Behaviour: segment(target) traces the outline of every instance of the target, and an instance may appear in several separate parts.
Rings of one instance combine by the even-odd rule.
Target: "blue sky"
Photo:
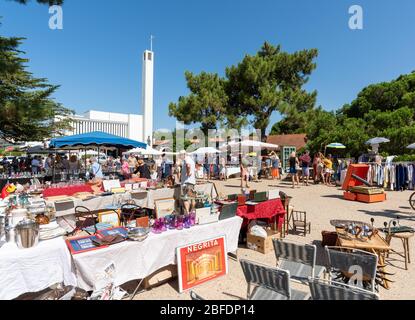
[[[55,96],[58,101],[80,113],[92,109],[130,113],[141,113],[141,54],[149,45],[150,34],[154,34],[155,68],[155,129],[174,127],[174,119],[168,118],[168,104],[188,93],[183,73],[187,70],[197,73],[203,70],[223,74],[225,67],[239,62],[246,53],[254,54],[265,41],[281,45],[284,50],[291,52],[307,48],[318,48],[317,70],[312,75],[306,89],[318,91],[318,103],[328,110],[336,109],[353,100],[358,92],[368,84],[391,80],[402,74],[415,70],[415,0],[206,0],[153,0],[149,1],[135,0],[116,1],[112,0],[66,0],[64,7],[64,29],[52,31],[48,27],[49,16],[48,7],[32,3],[26,6],[4,0],[0,0],[0,14],[3,18],[0,34],[8,36],[19,36],[28,38],[22,47],[30,61],[30,71],[39,77],[47,77],[51,83],[62,85]],[[353,31],[348,28],[349,7],[355,4],[362,5],[364,12],[364,30]],[[271,125],[280,118],[277,113],[272,116]]]

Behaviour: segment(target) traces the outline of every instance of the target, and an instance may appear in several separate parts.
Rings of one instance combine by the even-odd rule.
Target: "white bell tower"
[[[154,78],[154,52],[151,50],[145,50],[143,56],[142,82],[142,95],[143,117],[143,136],[144,142],[152,146],[153,142],[153,98],[154,90],[153,86]]]

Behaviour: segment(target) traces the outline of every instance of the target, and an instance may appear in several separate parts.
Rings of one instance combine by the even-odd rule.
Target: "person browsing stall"
[[[92,177],[95,178],[101,179],[104,177],[103,174],[101,165],[98,162],[96,158],[92,158],[91,160],[92,166],[91,164],[91,169]]]
[[[307,186],[309,185],[308,182],[310,173],[310,169],[309,169],[311,162],[311,158],[309,154],[309,151],[306,151],[299,159],[301,162],[302,174],[303,184]]]

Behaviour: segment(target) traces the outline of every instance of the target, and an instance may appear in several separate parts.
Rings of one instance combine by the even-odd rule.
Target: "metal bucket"
[[[31,220],[22,220],[15,228],[15,240],[17,245],[20,249],[29,248],[33,247],[37,245],[39,240],[39,225],[35,221]]]

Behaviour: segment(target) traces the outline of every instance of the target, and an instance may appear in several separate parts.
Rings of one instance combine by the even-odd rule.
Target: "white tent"
[[[221,153],[221,151],[216,149],[212,147],[204,147],[200,148],[195,151],[190,153],[191,154],[212,154]]]
[[[231,149],[238,148],[251,148],[270,149],[279,149],[279,145],[271,144],[253,140],[245,140],[241,142],[231,142],[221,147],[222,150],[225,150],[229,147],[233,148]]]
[[[125,154],[133,154],[150,155],[161,155],[164,153],[162,152],[152,148],[149,146],[147,146],[147,149],[136,148],[124,153]]]

